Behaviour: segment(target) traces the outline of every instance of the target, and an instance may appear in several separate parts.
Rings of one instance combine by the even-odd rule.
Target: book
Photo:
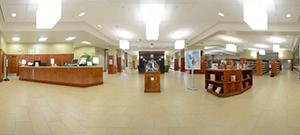
[[[211,90],[213,89],[213,84],[208,84],[208,89]]]
[[[222,88],[220,87],[216,87],[218,88],[214,91],[219,94],[221,92]]]
[[[215,74],[210,74],[210,80],[215,81],[216,79]]]
[[[233,82],[237,81],[236,80],[236,76],[235,75],[231,75],[231,79],[229,79]]]

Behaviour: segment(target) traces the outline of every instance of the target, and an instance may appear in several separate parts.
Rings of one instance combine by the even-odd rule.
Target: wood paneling
[[[17,73],[18,75],[18,67],[21,66],[21,62],[23,59],[27,61],[27,62],[37,60],[42,61],[40,62],[47,64],[45,65],[49,66],[51,65],[50,60],[52,58],[54,58],[57,65],[57,66],[61,66],[65,63],[71,63],[74,57],[74,54],[39,54],[37,55],[8,55],[9,61],[9,65],[8,69],[9,73]],[[15,57],[17,58],[14,58]]]
[[[103,71],[102,67],[20,67],[20,75],[19,79],[22,80],[39,82],[56,84],[72,86],[83,87],[87,87],[96,85],[103,84]]]
[[[115,61],[114,63],[114,56],[113,55],[109,55],[108,58],[108,74],[115,74],[115,70],[114,65]]]
[[[144,76],[145,90],[144,92],[160,92],[160,72],[145,72]]]
[[[117,70],[118,72],[122,72],[122,61],[121,57],[117,57]]]

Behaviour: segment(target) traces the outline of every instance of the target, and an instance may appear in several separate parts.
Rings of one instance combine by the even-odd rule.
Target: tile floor
[[[269,76],[255,77],[254,82],[254,87],[249,91],[239,96],[227,98],[218,98],[206,92],[204,88],[204,75],[196,75],[196,81],[199,91],[190,91],[186,90],[190,76],[186,74],[177,72],[171,72],[161,76],[162,93],[146,94],[143,91],[143,76],[133,71],[128,71],[126,73],[111,75],[105,75],[104,85],[87,88],[78,88],[21,81],[12,78],[12,81],[0,83],[0,135],[295,135],[300,134],[300,83],[295,74],[289,71],[283,72],[274,78],[270,78]]]

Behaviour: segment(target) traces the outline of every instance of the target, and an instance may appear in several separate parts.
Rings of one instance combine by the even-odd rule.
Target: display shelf
[[[261,76],[270,72],[269,65],[269,61],[267,60],[256,60],[256,74],[257,76]]]
[[[231,70],[222,69],[218,70],[212,69],[208,69],[207,71],[206,69],[205,80],[205,87],[209,93],[211,93],[219,97],[225,97],[237,95],[242,93],[251,88],[253,84],[253,72],[251,69],[247,70]]]
[[[281,62],[277,60],[273,60],[271,64],[271,75],[269,76],[273,77],[279,74],[281,70]]]

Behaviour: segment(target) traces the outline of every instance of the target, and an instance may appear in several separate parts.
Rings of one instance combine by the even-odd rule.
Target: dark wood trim
[[[179,61],[180,60],[176,59],[174,61],[174,70],[177,71],[179,70]]]
[[[122,72],[122,58],[121,57],[117,57],[117,70],[118,72]]]
[[[185,58],[183,56],[181,59],[181,63],[180,70],[181,72],[185,72],[186,71],[185,68]]]

